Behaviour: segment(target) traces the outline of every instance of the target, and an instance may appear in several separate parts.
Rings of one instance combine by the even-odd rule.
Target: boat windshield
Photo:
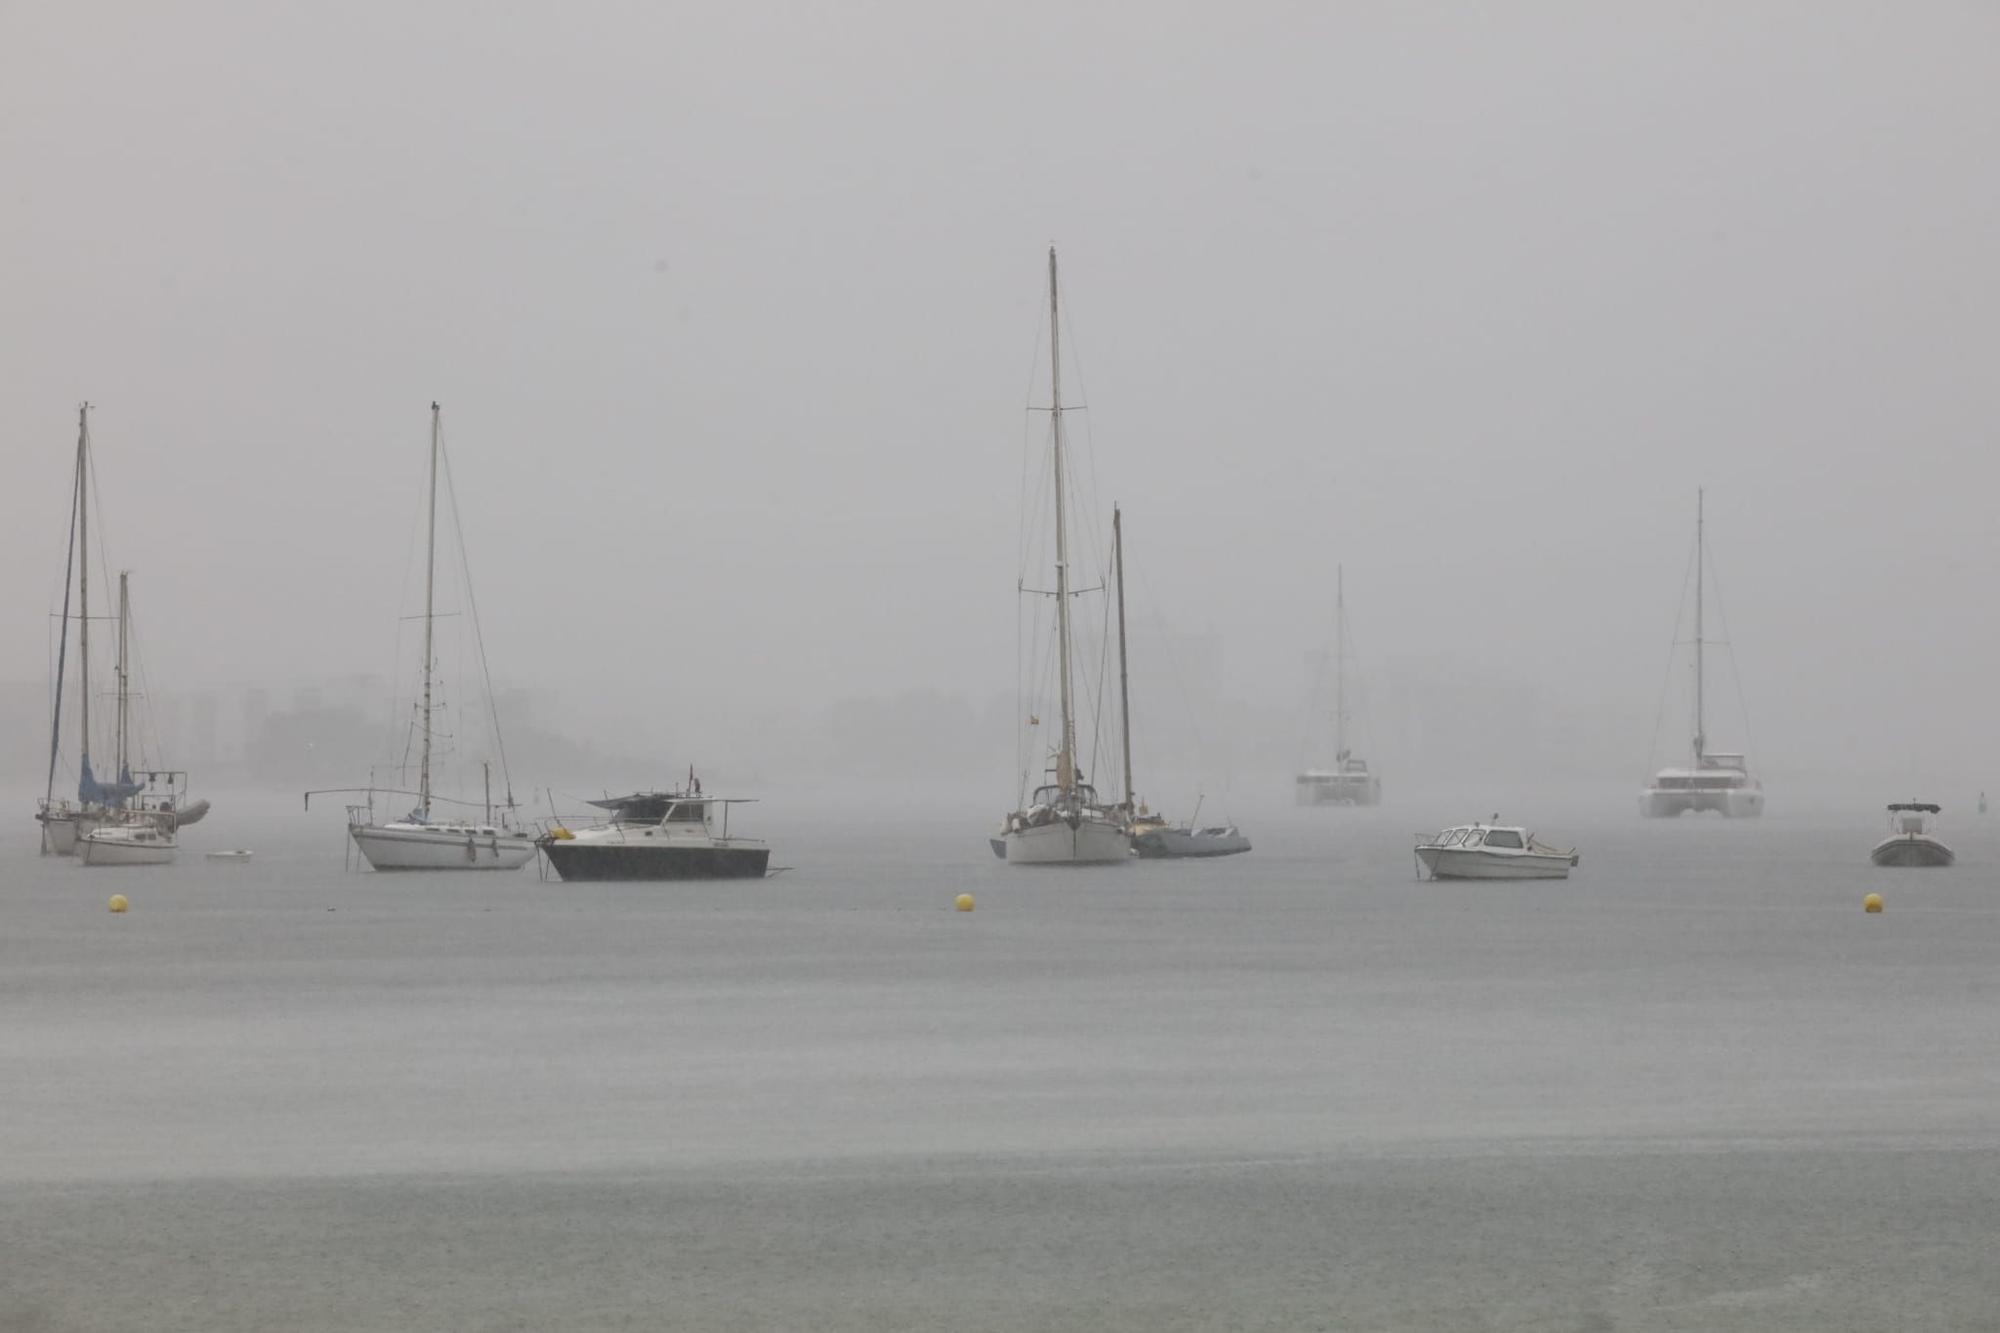
[[[1062,802],[1065,797],[1064,788],[1053,785],[1036,788],[1032,804],[1053,806]],[[1097,805],[1098,798],[1094,788],[1088,785],[1080,784],[1073,789],[1075,799],[1083,805]]]

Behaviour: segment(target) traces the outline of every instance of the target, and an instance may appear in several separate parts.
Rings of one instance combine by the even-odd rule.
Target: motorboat
[[[1346,645],[1344,590],[1344,566],[1336,566],[1336,602],[1334,664],[1334,763],[1332,767],[1306,767],[1296,775],[1294,790],[1296,806],[1324,806],[1329,805],[1372,806],[1381,803],[1381,780],[1364,759],[1354,754],[1348,744],[1349,711],[1345,681]]]
[[[77,854],[82,866],[97,867],[169,864],[174,860],[177,852],[177,837],[172,829],[162,827],[153,820],[140,820],[102,825],[81,836]]]
[[[1887,807],[1890,835],[1872,847],[1870,855],[1874,865],[1893,868],[1927,868],[1952,866],[1956,860],[1953,851],[1936,836],[1936,819],[1942,808],[1934,803],[1891,803]]]
[[[1422,871],[1434,879],[1565,879],[1580,860],[1577,851],[1545,845],[1524,827],[1482,822],[1449,827],[1433,835],[1421,836],[1413,851]]]
[[[748,801],[705,796],[694,781],[687,790],[641,792],[589,802],[610,814],[604,822],[576,830],[554,824],[537,844],[551,867],[564,881],[648,881],[763,878],[768,873],[769,845],[728,833],[728,808]],[[722,812],[719,832],[714,823],[717,808]]]
[[[1640,812],[1648,818],[1673,817],[1688,813],[1714,812],[1729,818],[1759,817],[1764,811],[1764,792],[1760,781],[1751,773],[1745,753],[1710,751],[1706,725],[1704,590],[1706,581],[1705,495],[1697,490],[1697,523],[1693,569],[1694,598],[1691,765],[1660,768],[1639,797]]]
[[[1249,839],[1234,825],[1203,827],[1155,827],[1134,831],[1130,841],[1135,855],[1143,859],[1198,858],[1219,857],[1249,852],[1252,848]]]
[[[500,736],[499,717],[488,687],[485,711],[499,759],[506,796],[497,808],[492,794],[492,761],[482,762],[486,788],[483,802],[447,799],[433,791],[434,748],[438,740],[436,689],[438,673],[435,640],[438,499],[441,463],[447,494],[451,495],[449,467],[445,464],[440,404],[431,403],[428,463],[426,567],[423,620],[422,686],[413,728],[419,764],[415,791],[368,787],[305,792],[305,809],[315,794],[365,793],[365,801],[347,806],[349,834],[355,848],[374,870],[514,871],[536,857],[536,838],[514,824],[515,803]],[[415,804],[403,818],[377,821],[375,797],[382,794],[415,797]],[[473,643],[478,652],[481,678],[490,681],[475,604],[472,608]],[[440,814],[439,805],[455,807],[464,814]],[[455,523],[459,507],[453,494],[449,507]],[[465,534],[456,532],[462,554]]]

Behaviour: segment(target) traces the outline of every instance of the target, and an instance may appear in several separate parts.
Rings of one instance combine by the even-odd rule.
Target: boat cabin
[[[1432,847],[1473,849],[1483,847],[1495,850],[1516,851],[1526,850],[1532,837],[1524,828],[1482,825],[1468,825],[1445,829],[1424,844]]]
[[[1942,811],[1936,803],[1894,803],[1887,805],[1891,834],[1910,836],[1924,836],[1930,833],[1934,817]]]
[[[1700,756],[1700,766],[1695,768],[1666,768],[1659,771],[1653,785],[1657,791],[1723,791],[1757,786],[1747,769],[1746,755],[1739,753],[1705,753]]]

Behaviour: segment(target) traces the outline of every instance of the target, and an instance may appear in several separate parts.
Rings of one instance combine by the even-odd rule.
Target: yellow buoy
[[[108,906],[110,911],[115,914],[121,914],[127,912],[129,905],[128,901],[124,895],[113,895],[109,900]]]
[[[1871,914],[1879,914],[1883,909],[1883,900],[1879,894],[1871,893],[1864,898],[1864,912]]]
[[[969,893],[961,893],[955,900],[956,911],[965,912],[972,912],[975,907],[975,898]]]

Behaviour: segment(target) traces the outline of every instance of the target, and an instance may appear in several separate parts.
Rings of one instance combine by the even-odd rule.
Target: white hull
[[[1955,855],[1950,848],[1935,838],[1925,835],[1897,835],[1883,840],[1871,850],[1871,859],[1875,865],[1892,868],[1936,868],[1952,866],[1955,861]]]
[[[1527,852],[1506,852],[1481,849],[1419,847],[1415,853],[1434,879],[1522,880],[1527,879],[1567,879],[1571,868],[1572,856]]]
[[[1381,790],[1379,777],[1367,776],[1311,780],[1300,779],[1295,787],[1295,804],[1302,806],[1346,805],[1351,806],[1372,806],[1380,804]]]
[[[1674,817],[1687,813],[1716,812],[1727,818],[1757,817],[1763,813],[1764,797],[1761,789],[1743,788],[1724,790],[1697,790],[1649,788],[1640,797],[1641,814],[1651,818]]]
[[[356,825],[349,831],[357,847],[374,870],[516,870],[535,856],[535,843],[527,836],[506,832],[476,832],[459,829]]]
[[[81,840],[78,858],[82,865],[90,867],[108,867],[170,864],[175,858],[178,846],[170,839],[142,842],[106,837],[87,837]]]
[[[79,833],[77,816],[73,814],[47,815],[43,820],[44,851],[50,854],[68,856],[75,854]]]
[[[1065,820],[1057,819],[1050,822],[1007,832],[1004,836],[1006,862],[1011,865],[1120,864],[1130,859],[1130,844],[1125,830],[1118,825],[1099,819],[1082,819],[1073,829]]]

